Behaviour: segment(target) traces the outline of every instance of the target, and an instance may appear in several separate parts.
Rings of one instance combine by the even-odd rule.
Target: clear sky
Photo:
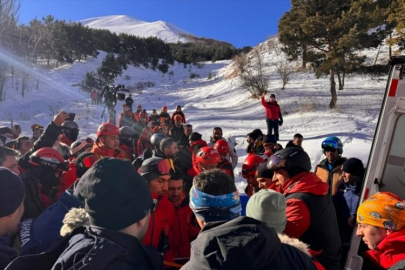
[[[35,17],[39,19],[50,14],[59,19],[76,21],[95,17],[111,15],[127,15],[148,22],[163,20],[199,37],[211,38],[228,42],[239,48],[246,46],[254,46],[263,41],[268,37],[276,34],[278,21],[284,13],[290,9],[290,0],[285,0],[21,0],[20,23],[27,23]]]

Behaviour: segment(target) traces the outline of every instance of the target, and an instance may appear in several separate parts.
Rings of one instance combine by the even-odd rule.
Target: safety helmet
[[[101,136],[117,135],[121,135],[120,134],[118,127],[110,123],[103,123],[98,127],[97,134],[97,138],[99,138]]]
[[[219,154],[214,148],[210,147],[202,147],[197,153],[195,159],[196,163],[211,164],[217,164],[221,162]]]
[[[264,159],[262,157],[255,155],[252,154],[247,156],[242,165],[242,176],[243,178],[247,178],[248,176],[255,175],[257,167],[262,163],[264,162]]]
[[[325,150],[330,149],[337,149],[339,154],[342,154],[343,152],[343,145],[340,139],[336,137],[328,137],[322,142],[321,146],[323,150],[324,155],[325,154]]]
[[[293,147],[291,148],[286,148],[278,151],[273,155],[269,158],[267,166],[268,169],[273,171],[281,168],[285,169],[288,173],[290,177],[292,177],[297,174],[304,171],[309,172],[311,169],[311,163],[310,158],[304,150],[300,148]]]
[[[150,139],[151,144],[157,148],[161,147],[160,146],[160,142],[165,138],[167,138],[166,136],[161,133],[156,133],[152,135]]]
[[[182,116],[178,114],[174,116],[174,121],[181,121],[182,120]]]
[[[120,135],[122,137],[132,137],[136,134],[134,129],[133,128],[128,126],[124,126],[119,129]]]
[[[220,140],[217,140],[213,147],[217,150],[218,153],[222,155],[226,155],[229,154],[229,147],[228,143],[224,140],[222,139],[218,139]]]
[[[43,130],[44,128],[42,125],[38,124],[33,124],[31,127],[32,130],[39,129]]]
[[[29,157],[29,163],[35,166],[47,166],[52,168],[56,170],[59,169],[64,171],[68,170],[68,164],[64,159],[62,155],[56,150],[52,148],[48,147],[43,147],[36,151],[31,155]]]
[[[162,112],[167,112],[168,109],[167,106],[163,106],[162,108]]]
[[[147,120],[148,119],[148,115],[145,109],[143,110],[142,111],[139,115],[139,118],[142,119],[146,119]]]

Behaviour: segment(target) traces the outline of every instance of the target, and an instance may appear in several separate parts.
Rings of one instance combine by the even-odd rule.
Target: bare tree
[[[280,61],[276,64],[277,72],[280,76],[282,81],[282,90],[284,90],[290,79],[290,77],[294,72],[296,67],[295,66],[293,63],[287,60],[283,60],[281,61]]]

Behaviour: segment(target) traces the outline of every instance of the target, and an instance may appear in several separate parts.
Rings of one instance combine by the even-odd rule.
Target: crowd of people
[[[154,109],[150,117],[139,103],[134,113],[131,104],[124,103],[118,126],[104,122],[98,127],[95,138],[78,139],[79,127],[64,111],[57,114],[45,129],[36,123],[32,127],[32,138],[21,136],[21,128],[0,127],[0,214],[0,269],[275,269],[342,269],[348,252],[353,231],[357,225],[356,233],[369,249],[361,255],[376,269],[399,269],[405,262],[405,202],[395,194],[383,192],[372,195],[359,206],[361,187],[365,170],[361,159],[343,157],[343,144],[338,137],[326,137],[321,146],[325,157],[311,173],[311,159],[302,147],[304,137],[297,133],[285,147],[278,143],[278,135],[271,132],[264,134],[259,128],[246,135],[246,157],[242,165],[242,176],[248,182],[245,192],[249,198],[244,217],[241,213],[245,210],[236,187],[234,171],[239,159],[233,143],[224,138],[221,127],[213,127],[211,139],[206,142],[186,119],[181,106],[177,106],[171,117],[165,105],[159,115]]]

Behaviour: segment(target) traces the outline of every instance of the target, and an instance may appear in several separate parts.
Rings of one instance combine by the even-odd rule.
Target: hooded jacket
[[[217,269],[225,270],[230,269],[234,270],[239,269],[244,270],[255,269],[316,269],[309,256],[291,245],[281,243],[277,234],[274,229],[267,227],[266,224],[248,217],[239,217],[230,221],[224,221],[207,223],[202,230],[195,241],[192,242],[191,259],[182,269],[196,269],[200,270]]]
[[[340,253],[340,248],[341,244],[335,210],[331,198],[328,194],[329,186],[320,179],[313,173],[308,172],[302,172],[285,182],[279,189],[282,194],[286,197],[287,209],[286,207],[287,223],[284,233],[293,238],[297,238],[310,245],[310,249],[316,252],[321,252],[314,257],[327,269],[339,269]]]

